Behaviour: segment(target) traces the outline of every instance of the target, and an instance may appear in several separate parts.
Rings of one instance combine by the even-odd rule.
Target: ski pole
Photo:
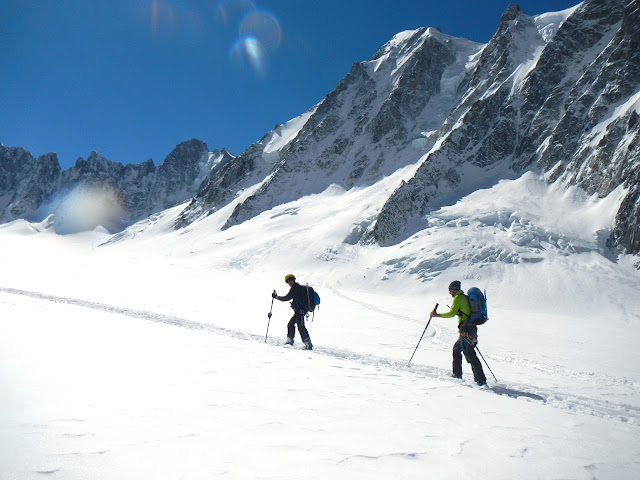
[[[269,313],[268,314],[268,324],[266,333],[265,338],[265,343],[267,342],[268,330],[269,330],[270,320],[272,316],[272,312],[273,304],[275,298],[272,296],[271,308]],[[274,292],[275,294],[275,289]]]
[[[497,379],[494,374],[490,367],[486,361],[486,360],[480,351],[476,343],[475,347],[487,367],[491,373],[494,378],[495,381],[498,382]]]
[[[431,318],[430,318],[426,325],[424,330],[416,347],[409,361],[407,366],[410,366],[410,364],[414,356],[423,337],[428,327],[431,320]],[[438,303],[437,302],[433,310],[434,312],[436,311],[438,307]]]

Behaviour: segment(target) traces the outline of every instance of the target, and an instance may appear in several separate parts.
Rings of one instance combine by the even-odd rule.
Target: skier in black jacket
[[[295,325],[297,325],[299,333],[305,346],[305,349],[310,350],[313,348],[307,328],[305,326],[305,315],[309,312],[310,301],[307,289],[303,286],[297,283],[294,275],[289,274],[285,276],[285,282],[290,286],[290,290],[288,294],[284,296],[278,296],[274,290],[272,297],[281,301],[287,301],[291,300],[291,306],[294,311],[294,314],[288,323],[287,328],[287,339],[286,344],[293,345],[295,333]]]

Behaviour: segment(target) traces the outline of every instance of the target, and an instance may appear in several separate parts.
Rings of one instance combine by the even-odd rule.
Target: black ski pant
[[[295,326],[297,325],[300,336],[303,342],[310,342],[310,337],[307,329],[305,323],[304,313],[295,313],[288,323],[287,328],[287,337],[293,340],[295,335]]]
[[[475,381],[479,383],[486,383],[486,378],[480,361],[475,350],[475,342],[477,341],[477,337],[473,336],[469,337],[461,335],[453,346],[453,372],[454,376],[462,376],[462,354],[471,366]]]

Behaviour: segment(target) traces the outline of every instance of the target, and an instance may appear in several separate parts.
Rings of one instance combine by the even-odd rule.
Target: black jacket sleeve
[[[284,296],[280,296],[276,297],[278,300],[285,301],[292,300],[293,298],[293,292],[294,288],[292,287],[288,293],[288,294]]]
[[[293,306],[295,310],[301,309],[306,311],[308,303],[306,288],[296,283],[291,288],[288,294],[282,297],[276,297],[282,301],[293,300]]]

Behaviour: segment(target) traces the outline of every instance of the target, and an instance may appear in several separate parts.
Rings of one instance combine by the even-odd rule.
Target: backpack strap
[[[306,285],[306,290],[308,303],[307,306],[307,310],[310,311],[312,310],[312,306],[308,282]]]
[[[459,309],[457,313],[458,316],[464,315],[467,317],[466,321],[469,322],[470,318],[471,318],[469,314],[467,314],[460,309]],[[466,294],[462,294],[467,300],[467,302],[470,309],[470,300],[468,296]]]

